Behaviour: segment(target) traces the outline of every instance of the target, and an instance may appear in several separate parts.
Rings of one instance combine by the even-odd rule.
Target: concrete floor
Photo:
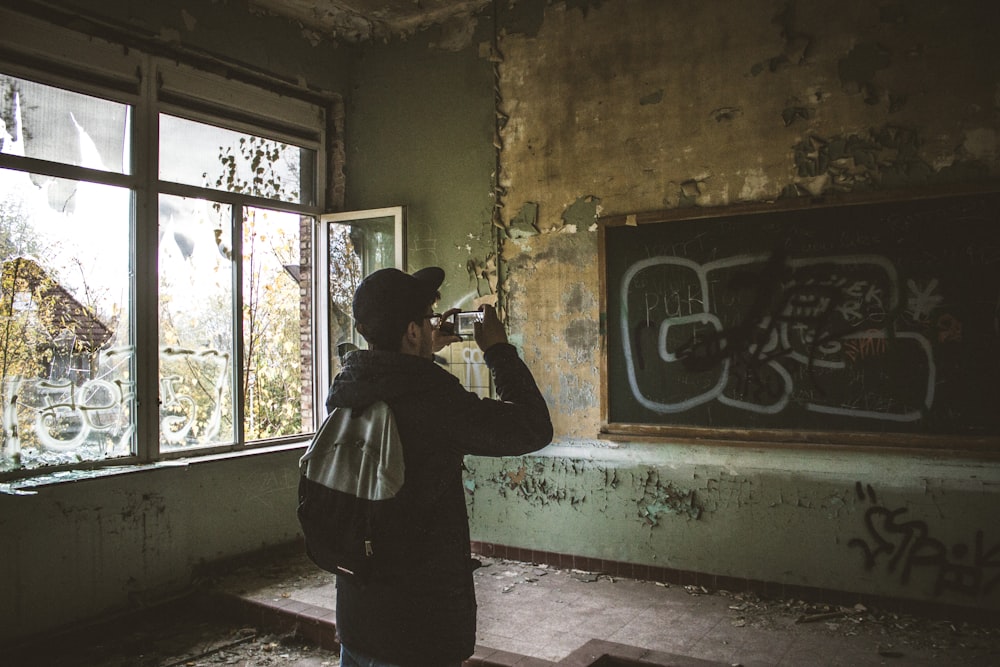
[[[1000,628],[890,613],[859,607],[846,608],[779,600],[764,601],[756,597],[690,587],[672,586],[515,561],[483,559],[485,566],[475,572],[479,608],[477,650],[471,664],[543,667],[550,664],[582,664],[578,658],[587,651],[642,658],[646,664],[705,664],[755,666],[941,665],[1000,666]],[[336,594],[333,575],[318,570],[302,555],[291,555],[266,565],[240,569],[216,581],[213,588],[236,604],[266,612],[265,617],[290,619],[332,637]],[[618,659],[599,663],[613,665],[637,664]]]

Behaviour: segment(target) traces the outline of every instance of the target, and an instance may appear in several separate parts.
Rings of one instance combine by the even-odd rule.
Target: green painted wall
[[[408,262],[410,271],[433,264],[446,269],[446,281],[442,289],[442,307],[472,307],[473,299],[490,294],[489,282],[469,277],[468,262],[484,264],[495,248],[492,215],[491,174],[495,168],[492,65],[480,53],[480,45],[491,41],[492,22],[483,18],[471,38],[458,51],[439,48],[440,32],[407,41],[365,48],[356,68],[345,112],[347,207],[351,210],[406,205],[408,221]]]

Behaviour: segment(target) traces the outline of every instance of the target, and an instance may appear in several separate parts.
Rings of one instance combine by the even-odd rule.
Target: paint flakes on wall
[[[671,182],[670,187],[674,188],[674,192],[667,194],[666,198],[670,207],[683,208],[710,205],[710,199],[705,196],[711,174],[701,174],[695,177],[687,178],[679,183]]]
[[[954,160],[945,167],[937,168],[924,160],[920,152],[923,142],[921,136],[913,130],[892,125],[884,125],[879,129],[863,134],[841,135],[828,138],[812,135],[793,146],[795,166],[802,183],[814,196],[826,191],[848,191],[950,182],[959,180],[976,181],[987,176],[987,167],[978,160]]]
[[[810,109],[804,106],[793,105],[785,108],[782,112],[782,116],[783,122],[786,127],[791,125],[798,120],[808,121],[812,117],[813,113]]]
[[[608,505],[607,498],[608,481],[606,469],[600,468],[591,463],[572,459],[534,457],[529,456],[515,459],[494,460],[466,457],[467,478],[474,481],[466,504],[471,507],[476,506],[473,493],[494,492],[501,498],[516,498],[537,509],[554,505],[566,505],[578,509],[590,502],[590,511],[605,511]],[[467,482],[466,490],[471,488]]]
[[[570,495],[567,488],[557,480],[548,476],[545,463],[541,461],[533,461],[531,465],[530,475],[527,463],[523,463],[514,471],[504,471],[498,475],[490,477],[489,482],[495,485],[501,496],[505,497],[511,492],[521,497],[534,506],[544,506],[554,503],[558,504],[568,499]],[[575,504],[583,499],[574,496],[572,502]]]
[[[742,108],[735,106],[725,106],[714,109],[710,112],[710,116],[718,123],[727,122],[731,122],[743,114]]]
[[[493,295],[497,294],[497,286],[498,276],[496,255],[490,254],[484,259],[473,257],[468,260],[465,267],[469,277],[470,283],[474,281],[476,293],[480,298],[486,294]]]
[[[756,502],[754,488],[755,482],[747,477],[719,471],[704,479],[704,484],[695,489],[698,495],[700,506],[707,512],[714,512],[727,511],[749,506]],[[785,504],[796,504],[784,499],[778,490],[778,500],[769,506],[774,507]],[[694,476],[696,479],[702,477],[697,472]]]
[[[523,465],[514,472],[507,472],[506,474],[509,479],[509,486],[512,490],[523,483],[527,474],[527,467]]]
[[[516,239],[537,235],[539,232],[537,224],[538,222],[538,204],[533,202],[526,202],[521,208],[517,214],[511,221],[507,231],[510,237]]]
[[[587,229],[599,218],[600,210],[600,199],[592,195],[587,195],[580,197],[564,211],[562,218],[563,226],[569,226],[570,225],[577,229],[582,228]]]
[[[699,519],[703,511],[703,507],[697,498],[694,489],[681,489],[671,481],[662,481],[657,471],[651,468],[647,472],[645,479],[641,480],[642,486],[642,496],[637,500],[638,514],[641,521],[650,526],[659,526],[662,515],[672,515],[685,516],[690,519]]]

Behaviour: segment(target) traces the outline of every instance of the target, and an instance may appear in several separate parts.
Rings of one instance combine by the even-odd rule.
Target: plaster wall
[[[708,3],[610,0],[530,4],[507,16],[501,35],[502,184],[508,237],[503,241],[502,291],[512,333],[550,402],[557,442],[535,456],[512,460],[470,459],[467,485],[474,540],[763,581],[1000,609],[1000,528],[996,520],[1000,474],[993,458],[942,453],[817,447],[746,446],[602,436],[599,363],[603,329],[596,226],[601,216],[693,206],[718,207],[739,202],[881,190],[903,196],[945,183],[995,182],[1000,172],[1000,47],[990,33],[999,11],[993,3],[777,2]]]
[[[92,476],[79,473],[65,473],[0,497],[0,559],[9,575],[0,579],[0,642],[70,625],[89,618],[147,607],[190,591],[198,565],[294,541],[299,534],[296,514],[297,462],[302,448],[290,447],[249,456],[227,456],[205,461],[176,462],[138,470]]]
[[[441,309],[460,307],[469,311],[492,298],[496,285],[496,230],[491,221],[494,200],[491,189],[491,172],[495,171],[492,68],[488,60],[480,55],[480,45],[489,42],[492,22],[477,22],[478,29],[460,44],[453,45],[440,31],[430,30],[424,39],[364,47],[353,76],[345,126],[347,206],[348,211],[396,205],[407,206],[407,259],[410,272],[426,266],[441,266],[447,273],[442,290]]]

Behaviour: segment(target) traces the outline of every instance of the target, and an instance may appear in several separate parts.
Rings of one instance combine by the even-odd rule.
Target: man
[[[463,388],[456,377],[433,362],[434,353],[458,339],[433,311],[445,271],[432,266],[410,275],[395,269],[382,269],[364,279],[354,295],[353,310],[356,326],[371,348],[349,353],[330,391],[326,406],[361,408],[383,399],[393,411],[403,448],[405,476],[382,540],[392,539],[377,557],[374,573],[366,584],[339,574],[337,578],[336,622],[342,646],[341,664],[345,667],[364,666],[437,667],[458,665],[475,651],[476,607],[468,522],[462,477],[464,455],[515,456],[538,450],[551,442],[553,432],[547,406],[532,376],[508,339],[493,307],[484,306],[482,322],[476,323],[474,338],[491,370],[499,400],[483,399]]]

